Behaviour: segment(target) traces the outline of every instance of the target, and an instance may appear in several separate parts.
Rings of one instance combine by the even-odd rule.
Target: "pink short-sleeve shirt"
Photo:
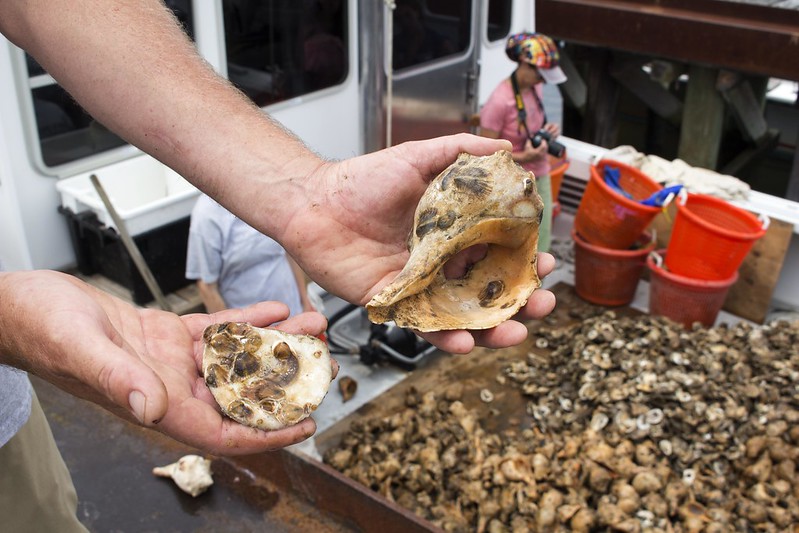
[[[514,151],[522,151],[527,138],[526,132],[518,123],[518,113],[513,89],[509,79],[505,79],[491,94],[480,112],[480,124],[482,128],[493,130],[499,133],[500,138],[512,141]],[[543,126],[544,118],[538,102],[531,90],[522,90],[522,97],[527,115],[527,123],[530,133],[534,134]],[[522,165],[525,169],[531,171],[537,176],[547,176],[550,172],[549,157],[545,154],[540,158]],[[538,84],[532,89],[538,92],[539,100],[542,95],[542,86]]]

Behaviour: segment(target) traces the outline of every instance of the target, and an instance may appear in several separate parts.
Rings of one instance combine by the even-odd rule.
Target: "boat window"
[[[289,2],[282,0],[223,0],[224,25],[229,79],[260,107],[343,83],[348,71],[347,24],[347,0],[304,0]]]
[[[509,35],[510,31],[512,4],[512,0],[488,0],[487,30],[487,37],[488,41],[494,41],[503,40]]]
[[[400,70],[449,56],[463,53],[469,48],[471,36],[472,0],[397,0],[393,15],[393,51],[392,60],[394,69]]]
[[[54,167],[68,163],[125,145],[125,141],[111,132],[82,109],[64,89],[30,56],[26,54],[26,65],[37,131],[43,164],[48,167]],[[171,8],[188,35],[193,36],[193,21],[191,0],[168,0],[164,3]]]

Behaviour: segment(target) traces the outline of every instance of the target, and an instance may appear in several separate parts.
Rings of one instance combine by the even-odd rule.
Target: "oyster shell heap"
[[[492,155],[480,157],[462,153],[455,162],[432,181],[418,205],[409,242],[410,259],[398,277],[373,298],[366,306],[370,320],[377,323],[393,321],[399,326],[424,331],[460,329],[486,329],[495,326],[513,316],[526,302],[530,295],[540,284],[536,269],[538,230],[542,215],[543,203],[536,189],[534,175],[514,162],[509,151],[500,151]],[[461,278],[447,279],[442,270],[445,263],[460,251],[478,244],[488,244],[487,254]]]
[[[762,327],[745,324],[688,330],[664,317],[621,317],[609,311],[566,327],[540,328],[538,332],[548,345],[503,365],[490,387],[499,396],[521,392],[528,401],[528,417],[519,413],[502,431],[489,431],[495,408],[474,400],[477,390],[458,381],[441,390],[406,389],[405,406],[386,416],[355,420],[339,445],[325,452],[326,463],[446,531],[476,531],[705,533],[798,531],[799,517],[799,322],[776,321]]]
[[[272,329],[260,328],[244,323],[229,322],[208,326],[203,335],[205,345],[203,363],[205,381],[223,412],[231,418],[242,424],[264,430],[273,430],[296,424],[310,415],[319,405],[327,393],[332,377],[330,354],[323,341],[308,335],[294,335]]]

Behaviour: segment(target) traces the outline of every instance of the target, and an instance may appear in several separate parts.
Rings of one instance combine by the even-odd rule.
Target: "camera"
[[[543,129],[539,129],[530,139],[533,147],[536,148],[540,146],[543,140],[546,140],[548,144],[548,153],[554,157],[561,158],[565,153],[566,147],[558,142],[551,139],[550,133]]]

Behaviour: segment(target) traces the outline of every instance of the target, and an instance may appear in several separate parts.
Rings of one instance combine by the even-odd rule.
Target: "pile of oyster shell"
[[[492,435],[486,432],[477,412],[468,410],[461,401],[459,386],[439,393],[407,390],[406,409],[390,416],[354,423],[338,447],[327,452],[325,459],[330,465],[447,531],[596,531],[655,532],[799,531],[799,487],[796,464],[799,459],[799,323],[775,322],[765,326],[738,325],[688,331],[664,318],[647,316],[621,317],[610,310],[566,328],[542,327],[526,359],[505,365],[492,386],[512,387],[526,396],[530,425]]]

